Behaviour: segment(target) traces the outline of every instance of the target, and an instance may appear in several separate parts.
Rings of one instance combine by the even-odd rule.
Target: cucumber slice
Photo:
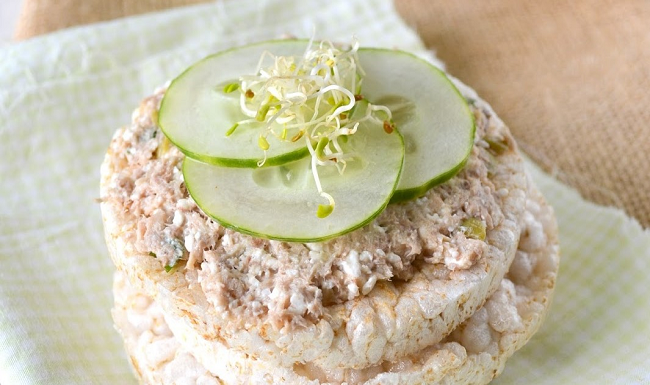
[[[406,152],[401,180],[391,202],[405,201],[422,195],[430,188],[449,179],[463,167],[473,147],[475,127],[473,116],[465,100],[444,73],[426,61],[406,52],[383,49],[360,49],[358,53],[361,65],[366,74],[362,86],[362,95],[374,104],[385,105],[391,110],[396,127],[404,137]]]
[[[319,167],[319,177],[324,190],[334,198],[336,204],[333,212],[325,218],[318,218],[316,214],[318,205],[324,203],[317,190],[311,170],[311,157],[274,167],[252,168],[237,168],[213,166],[188,158],[184,159],[183,168],[184,180],[190,194],[205,213],[223,225],[241,232],[260,237],[288,241],[311,242],[325,240],[351,231],[369,222],[385,208],[397,185],[402,167],[404,154],[404,145],[401,135],[396,131],[390,134],[385,133],[381,124],[365,121],[343,146],[346,153],[354,153],[357,157],[348,163],[344,174],[340,175],[335,167]]]
[[[239,107],[239,92],[231,93],[224,92],[224,86],[237,81],[240,76],[255,73],[263,51],[269,51],[276,55],[289,56],[302,56],[307,45],[306,41],[292,40],[277,40],[232,49],[209,56],[193,65],[172,81],[161,103],[159,114],[159,125],[170,141],[189,157],[208,163],[232,167],[257,167],[257,162],[264,157],[258,143],[260,131],[243,126],[239,128],[231,135],[226,135],[235,123],[249,118],[242,113]],[[270,145],[265,165],[270,166],[284,163],[304,157],[309,154],[305,141],[284,142],[270,135],[268,139]]]
[[[398,202],[420,196],[433,186],[450,178],[462,168],[472,150],[475,127],[473,117],[466,102],[444,73],[429,63],[405,52],[383,49],[359,49],[358,58],[365,74],[360,92],[371,104],[388,106],[399,131],[389,134],[392,128],[373,119],[364,121],[356,134],[350,136],[343,153],[353,152],[356,156],[341,177],[335,167],[317,167],[323,190],[335,200],[336,206],[332,213],[319,207],[323,202],[313,177],[310,157],[303,159],[309,152],[305,141],[285,142],[268,135],[270,143],[260,137],[257,129],[238,128],[235,134],[228,136],[234,122],[246,119],[239,107],[239,99],[223,91],[224,86],[236,81],[243,74],[255,74],[262,52],[267,51],[279,56],[303,56],[307,41],[284,40],[267,42],[233,49],[209,57],[191,67],[172,82],[161,104],[159,123],[168,138],[188,156],[184,162],[183,171],[188,191],[204,212],[225,226],[259,237],[281,240],[308,242],[324,240],[353,230],[369,222],[390,202]],[[262,155],[259,148],[269,148],[264,169],[256,166]],[[355,105],[352,116],[362,113]]]

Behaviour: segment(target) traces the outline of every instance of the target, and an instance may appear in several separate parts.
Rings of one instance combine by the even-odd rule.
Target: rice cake
[[[155,122],[163,89],[143,101],[134,114],[131,125],[116,131],[102,166],[101,197],[106,240],[114,263],[160,303],[166,311],[183,318],[205,339],[227,345],[230,349],[285,367],[308,362],[327,368],[363,368],[387,360],[396,360],[441,340],[473,313],[495,291],[513,259],[520,231],[527,182],[513,137],[489,106],[467,88],[457,83],[471,106],[477,125],[475,145],[466,166],[458,175],[413,201],[391,205],[369,225],[333,240],[309,244],[281,242],[256,238],[224,228],[204,215],[186,193],[179,168],[184,155],[165,140]],[[463,223],[466,219],[478,219],[486,228],[485,242],[465,235]],[[185,261],[168,274],[163,266],[181,253]]]
[[[315,367],[298,365],[292,369],[282,368],[229,350],[224,345],[217,355],[205,355],[204,347],[194,346],[188,351],[186,342],[181,344],[166,324],[162,308],[146,294],[130,284],[124,273],[116,273],[114,282],[115,304],[113,315],[118,329],[124,338],[126,347],[137,374],[144,384],[168,384],[195,383],[199,384],[240,383],[265,384],[323,384],[327,383],[370,384],[487,384],[502,371],[506,360],[527,342],[540,326],[550,305],[559,263],[557,227],[552,210],[535,189],[531,188],[531,197],[527,200],[522,239],[519,244],[515,259],[506,277],[502,279],[497,290],[479,310],[457,328],[444,340],[394,362],[387,362],[362,370],[325,371]],[[210,372],[196,358],[201,354],[202,361],[223,374],[221,379]],[[182,334],[193,332],[191,327],[183,330],[177,326],[173,328]]]

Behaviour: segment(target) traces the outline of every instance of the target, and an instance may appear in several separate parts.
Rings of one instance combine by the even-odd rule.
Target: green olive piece
[[[466,218],[461,224],[461,229],[467,238],[476,239],[483,241],[486,237],[486,227],[485,223],[481,220],[477,218]]]

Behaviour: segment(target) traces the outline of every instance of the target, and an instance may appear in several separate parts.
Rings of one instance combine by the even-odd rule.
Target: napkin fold
[[[231,46],[288,35],[346,41],[355,35],[364,46],[398,47],[434,60],[415,33],[399,17],[390,1],[334,0],[329,2],[296,0],[240,1],[205,4],[68,30],[0,48],[0,212],[0,383],[4,385],[23,384],[136,384],[110,317],[112,267],[104,242],[98,199],[99,166],[115,128],[128,123],[140,99],[200,58]],[[556,210],[560,224],[563,258],[557,291],[550,317],[540,333],[512,359],[498,383],[506,384],[523,383],[650,383],[650,349],[645,342],[649,332],[650,297],[644,292],[649,285],[650,234],[620,211],[588,204],[574,192],[528,163],[534,178]]]

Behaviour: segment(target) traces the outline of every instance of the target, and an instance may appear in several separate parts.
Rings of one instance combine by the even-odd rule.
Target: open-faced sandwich
[[[487,383],[501,372],[507,359],[537,331],[549,306],[559,262],[557,230],[553,213],[527,176],[514,139],[497,115],[470,89],[420,58],[401,51],[298,40],[278,40],[231,49],[203,59],[140,104],[129,125],[116,131],[102,166],[101,192],[106,241],[116,267],[114,318],[137,374],[143,383],[306,384],[348,384]]]

